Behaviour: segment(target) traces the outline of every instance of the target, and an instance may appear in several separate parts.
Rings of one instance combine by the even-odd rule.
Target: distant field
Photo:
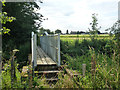
[[[89,34],[81,35],[74,34],[71,34],[67,35],[60,35],[61,40],[69,40],[82,39],[90,39],[91,36]],[[99,39],[109,39],[113,38],[108,35],[110,34],[99,34],[99,36],[98,34],[96,38]]]

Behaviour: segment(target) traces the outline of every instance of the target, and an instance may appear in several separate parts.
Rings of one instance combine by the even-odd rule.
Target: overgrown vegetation
[[[120,29],[119,25],[120,23],[119,21],[114,24],[110,29],[110,32],[114,35],[111,37],[107,36],[109,35],[104,36],[100,35],[100,39],[97,37],[99,37],[98,32],[99,28],[97,28],[97,19],[95,14],[92,15],[93,20],[91,24],[91,29],[89,29],[91,33],[91,39],[90,35],[76,36],[72,35],[74,36],[67,35],[66,37],[62,36],[65,39],[61,39],[61,56],[62,64],[66,64],[68,69],[75,70],[82,74],[82,64],[86,64],[86,72],[85,76],[79,76],[76,84],[72,78],[65,73],[61,74],[62,73],[58,74],[58,82],[55,84],[49,85],[44,77],[44,76],[40,78],[36,76],[32,78],[32,84],[30,87],[29,82],[30,84],[30,79],[28,76],[26,79],[22,78],[19,68],[22,68],[23,65],[28,65],[28,55],[31,51],[30,47],[30,37],[31,31],[37,32],[36,31],[42,21],[42,15],[34,12],[34,9],[40,9],[38,5],[37,4],[32,2],[33,3],[6,3],[6,7],[3,8],[3,14],[0,13],[2,17],[1,18],[1,23],[5,24],[2,30],[4,33],[8,33],[8,31],[10,35],[3,35],[3,60],[2,65],[3,63],[2,72],[2,87],[3,89],[12,88],[31,88],[29,87],[38,88],[80,88],[120,88]],[[13,82],[11,81],[12,79],[12,69],[11,64],[14,57],[15,65],[14,64],[15,72],[15,78]],[[19,51],[15,56],[12,51],[12,50],[18,47]],[[36,25],[35,24],[35,20],[38,20],[38,18],[40,22]],[[7,23],[6,21],[10,22],[14,20],[16,17],[16,21],[12,23]],[[76,38],[73,40],[69,40],[69,36],[71,38]],[[9,32],[10,30],[5,28],[11,28],[11,32]],[[11,17],[11,18],[7,16],[14,16],[15,18]],[[60,30],[59,29],[56,33],[60,32]],[[85,37],[90,38],[90,39],[86,39]],[[105,40],[104,37],[108,37]],[[82,38],[84,39],[80,39],[80,37]]]
[[[74,40],[74,42],[68,39],[68,41],[63,39],[61,41],[61,49],[62,53],[61,54],[63,62],[63,64],[67,64],[68,68],[79,71],[81,74],[82,72],[82,64],[86,64],[86,73],[85,77],[79,77],[79,82],[78,82],[80,87],[85,88],[119,88],[120,80],[120,65],[119,67],[120,59],[120,50],[119,45],[120,47],[120,43],[119,36],[120,38],[119,32],[120,30],[118,26],[119,26],[119,24],[118,22],[109,30],[112,31],[115,36],[110,39],[95,39],[96,37],[96,35],[93,35],[93,39],[92,37],[91,40],[85,39],[82,40],[78,39]],[[99,38],[99,35],[98,36]]]

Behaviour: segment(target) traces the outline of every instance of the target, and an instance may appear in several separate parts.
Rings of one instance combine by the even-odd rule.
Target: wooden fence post
[[[16,49],[15,50],[14,48],[13,53],[11,60],[11,88],[13,88],[13,84],[14,84],[16,80],[16,76],[15,65],[15,60],[14,62],[16,52],[20,51]]]
[[[86,64],[82,64],[82,66],[83,76],[85,76],[86,68]]]
[[[92,76],[94,76],[96,71],[96,63],[95,58],[94,60],[95,55],[92,56],[91,65],[91,70]]]
[[[29,88],[32,88],[32,57],[31,56],[33,55],[29,54],[28,57],[29,62],[28,71],[29,84]]]
[[[15,57],[13,54],[11,61],[11,88],[12,88],[14,83],[15,83],[16,78],[15,67],[14,57]],[[14,52],[13,51],[13,53],[14,53]]]

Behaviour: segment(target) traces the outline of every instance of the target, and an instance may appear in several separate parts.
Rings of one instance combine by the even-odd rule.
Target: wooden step
[[[40,77],[43,76],[47,78],[57,78],[58,76],[57,72],[58,73],[60,73],[64,71],[53,70],[51,71],[36,71],[34,72],[36,76]]]
[[[56,65],[37,65],[35,69],[35,71],[45,71],[54,70],[58,70],[58,66]]]
[[[60,79],[57,78],[46,78],[46,81],[56,81]]]
[[[51,73],[57,73],[62,72],[64,71],[52,70],[50,71],[34,71],[34,73],[46,73],[44,74]]]

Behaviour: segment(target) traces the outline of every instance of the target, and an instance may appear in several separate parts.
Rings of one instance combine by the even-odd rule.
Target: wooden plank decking
[[[47,55],[45,53],[38,45],[37,50],[37,65],[56,65],[56,63]]]

